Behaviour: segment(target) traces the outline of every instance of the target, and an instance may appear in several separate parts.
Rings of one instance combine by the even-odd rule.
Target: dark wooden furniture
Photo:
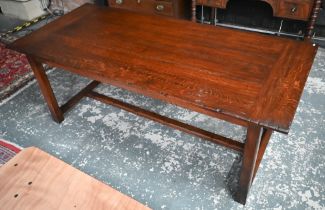
[[[313,34],[312,34],[314,29],[317,17],[319,13],[320,8],[322,3],[322,0],[315,0],[314,3],[314,5],[311,16],[310,17],[307,29],[306,38],[309,39],[311,38]]]
[[[273,130],[288,134],[294,115],[317,49],[308,42],[302,42],[276,37],[206,25],[197,24],[187,21],[108,8],[102,8],[87,4],[8,46],[27,55],[53,118],[57,123],[64,120],[63,114],[73,107],[83,97],[89,97],[178,129],[209,140],[243,153],[243,161],[240,177],[240,184],[234,200],[244,204],[250,187]],[[107,83],[211,116],[247,127],[247,135],[245,144],[183,123],[108,97],[98,93],[93,90],[99,83]],[[41,63],[59,67],[94,80],[88,86],[66,103],[59,107]]]
[[[124,9],[143,13],[160,15],[165,16],[173,17],[183,19],[190,19],[190,1],[188,0],[107,0],[110,7]]]
[[[279,17],[297,20],[309,21],[306,34],[306,38],[311,38],[315,23],[321,4],[321,0],[259,0],[265,2],[269,4],[272,8],[274,16]],[[192,0],[192,21],[196,23],[196,5],[200,5],[212,7],[217,8],[226,9],[229,0]]]

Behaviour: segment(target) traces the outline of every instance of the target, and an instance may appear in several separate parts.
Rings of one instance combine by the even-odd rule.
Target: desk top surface
[[[10,45],[9,47],[32,56],[44,62],[101,82],[107,83],[159,99],[212,116],[218,116],[222,115],[249,123],[255,123],[284,133],[288,132],[301,96],[302,92],[317,50],[311,43],[253,33],[194,23],[187,21],[148,15],[115,9],[99,7],[87,4],[79,8]]]
[[[133,199],[104,184],[97,180],[39,149],[34,147],[24,149],[20,152],[8,162],[0,168],[0,197],[1,209],[31,209],[35,210],[68,209],[82,209],[87,210],[92,209],[105,210],[109,209],[120,210],[147,210],[151,209]]]

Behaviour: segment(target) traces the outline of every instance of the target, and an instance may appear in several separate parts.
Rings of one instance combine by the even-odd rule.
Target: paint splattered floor
[[[78,168],[154,209],[243,209],[243,206],[233,201],[225,183],[229,172],[239,154],[198,138],[90,99],[85,99],[66,115],[65,121],[60,125],[53,122],[36,83],[35,82],[14,98],[0,105],[0,137],[11,141],[25,147],[36,146],[54,155]],[[290,132],[288,136],[276,133],[271,140],[250,193],[245,209],[325,209],[325,155],[325,49],[320,49],[309,78]],[[215,120],[203,115],[157,101],[110,86],[100,86],[98,90],[106,94],[160,113],[242,141],[246,132],[242,127]],[[90,81],[60,70],[56,70],[49,73],[50,80],[60,103],[64,102],[73,94],[85,86]]]

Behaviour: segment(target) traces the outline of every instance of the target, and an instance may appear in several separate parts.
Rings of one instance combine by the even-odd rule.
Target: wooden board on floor
[[[149,208],[93,178],[52,156],[35,147],[31,147],[22,151],[12,159],[0,168],[0,209],[31,209],[35,210],[40,209],[66,209],[97,209],[138,209],[149,209]]]

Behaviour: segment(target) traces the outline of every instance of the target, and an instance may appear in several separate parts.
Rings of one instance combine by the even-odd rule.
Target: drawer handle
[[[165,10],[164,9],[164,5],[157,5],[156,8],[156,10],[161,11]]]
[[[118,0],[114,1],[117,2],[115,3],[121,5],[123,2],[123,0]]]
[[[297,11],[297,7],[295,6],[294,5],[291,9],[291,13],[295,13]]]

